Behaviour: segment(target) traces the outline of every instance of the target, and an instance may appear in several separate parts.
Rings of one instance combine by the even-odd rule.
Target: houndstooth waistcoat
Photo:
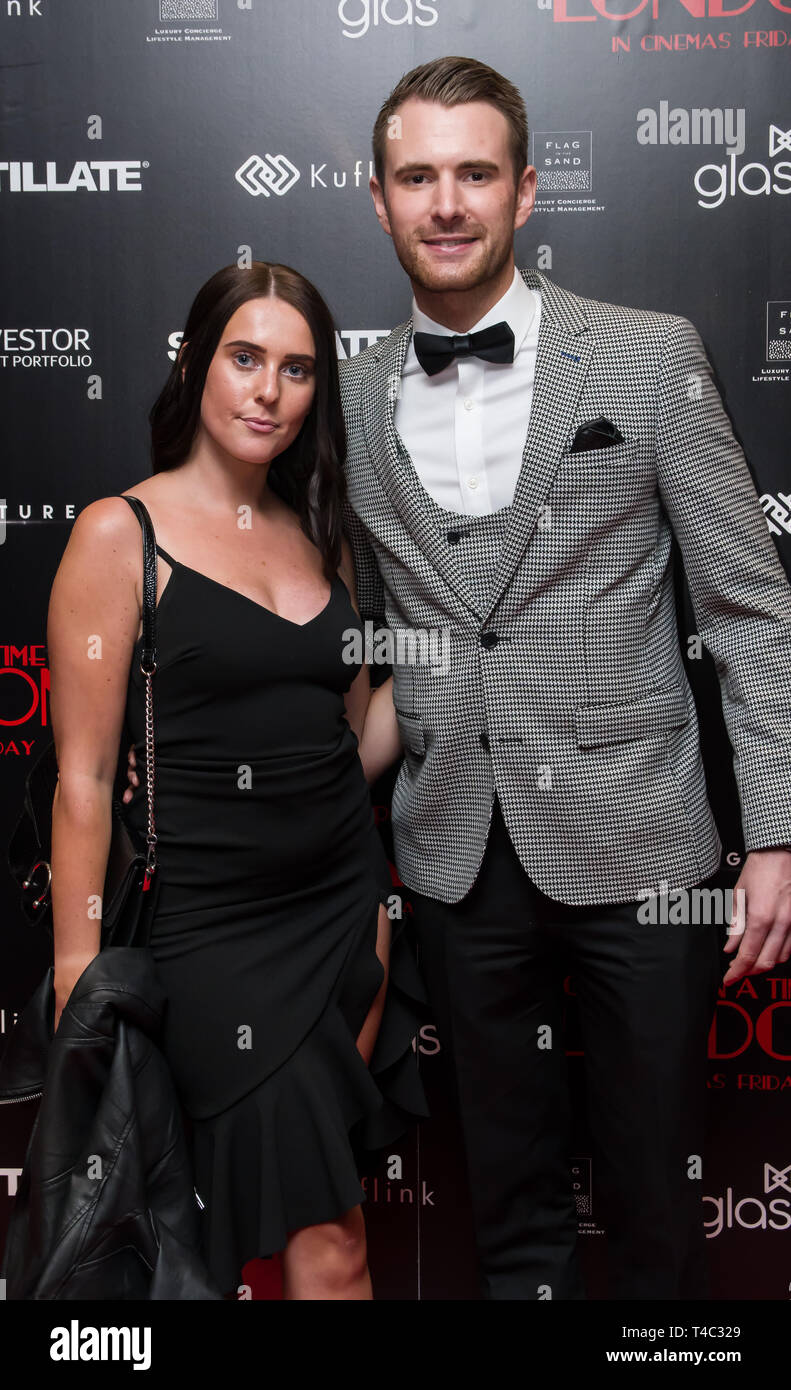
[[[394,698],[405,755],[394,787],[392,813],[395,863],[405,886],[451,904],[469,892],[484,854],[496,788],[513,844],[528,875],[547,896],[570,904],[634,901],[645,890],[696,885],[718,868],[722,848],[706,793],[694,699],[681,659],[672,578],[672,533],[679,541],[700,639],[715,661],[738,786],[746,848],[791,844],[788,756],[791,736],[791,590],[767,528],[750,474],[723,407],[697,330],[683,317],[604,303],[563,290],[540,271],[521,270],[525,282],[543,294],[534,391],[518,480],[505,527],[492,532],[493,553],[464,551],[466,516],[444,532],[394,425],[394,405],[412,321],[340,366],[348,438],[346,526],[354,552],[361,617],[386,624],[402,648],[394,663]],[[578,426],[601,415],[619,427],[622,444],[570,453]]]

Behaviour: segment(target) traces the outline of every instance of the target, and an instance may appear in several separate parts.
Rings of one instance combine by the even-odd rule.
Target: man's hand
[[[132,800],[134,794],[134,790],[139,787],[139,779],[135,770],[136,766],[136,762],[134,750],[134,745],[131,745],[129,751],[128,756],[127,777],[129,785],[123,795],[122,801],[127,804]]]
[[[735,898],[743,890],[746,912],[741,921],[736,911],[730,928],[736,927],[724,948],[725,953],[737,952],[722,981],[726,985],[745,976],[761,973],[787,961],[791,955],[791,849],[769,848],[750,851],[735,886]]]

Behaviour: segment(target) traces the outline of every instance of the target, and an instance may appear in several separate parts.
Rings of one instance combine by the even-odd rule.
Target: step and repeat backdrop
[[[291,263],[317,284],[334,313],[339,357],[353,355],[409,316],[411,292],[370,200],[371,128],[380,104],[404,71],[442,54],[473,55],[505,73],[524,93],[530,122],[530,158],[538,172],[537,207],[517,238],[517,265],[540,268],[565,288],[600,299],[684,315],[699,328],[755,480],[769,532],[790,573],[791,193],[791,0],[270,0],[0,0],[1,413],[0,548],[0,1044],[50,961],[47,939],[25,925],[4,860],[29,765],[50,737],[46,621],[49,589],[74,518],[92,499],[132,486],[148,473],[147,414],[178,347],[186,311],[198,287],[220,266],[256,258]],[[709,1144],[701,1206],[717,1299],[786,1300],[791,1296],[791,971],[786,966],[722,990],[709,1042]],[[433,1115],[364,1177],[375,1296],[399,1300],[477,1299],[468,1194],[460,1139],[447,1101],[445,1041],[429,1022],[415,1041]],[[722,885],[733,886],[744,858],[738,804],[714,667],[691,643],[686,663],[698,705],[710,794],[723,842]],[[585,1120],[582,1047],[570,977],[566,1039],[578,1120],[569,1161],[591,1297],[606,1297],[606,1232]],[[36,1102],[0,1107],[0,1245],[4,1238]],[[255,1262],[246,1272],[260,1298],[278,1296],[273,1262]],[[390,776],[373,789],[377,817],[390,857]],[[682,635],[696,630],[682,570],[676,583]],[[409,919],[409,897],[394,874],[394,891]]]

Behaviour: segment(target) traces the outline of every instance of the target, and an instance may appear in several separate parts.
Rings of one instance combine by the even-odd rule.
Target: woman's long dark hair
[[[291,305],[304,317],[311,331],[316,348],[315,391],[310,410],[292,444],[272,461],[267,483],[296,512],[304,532],[321,552],[325,578],[334,578],[341,560],[342,512],[346,491],[343,464],[346,452],[346,433],[341,404],[334,323],[328,308],[315,286],[294,269],[283,264],[254,261],[248,270],[231,264],[215,273],[197,293],[184,326],[183,347],[149,415],[153,473],[176,467],[188,457],[199,425],[201,402],[208,369],[229,318],[242,304],[253,298],[274,296]]]

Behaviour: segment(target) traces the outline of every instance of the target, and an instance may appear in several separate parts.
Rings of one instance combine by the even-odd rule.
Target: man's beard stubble
[[[447,292],[472,290],[496,277],[507,262],[512,250],[513,241],[510,235],[500,244],[490,242],[482,258],[476,257],[471,264],[455,267],[456,275],[447,275],[452,262],[432,266],[427,262],[428,252],[424,257],[420,256],[421,237],[425,235],[436,237],[442,234],[436,231],[422,232],[413,239],[408,240],[396,236],[391,223],[391,234],[398,261],[412,282],[428,292]],[[451,235],[485,235],[485,229],[456,229]]]

